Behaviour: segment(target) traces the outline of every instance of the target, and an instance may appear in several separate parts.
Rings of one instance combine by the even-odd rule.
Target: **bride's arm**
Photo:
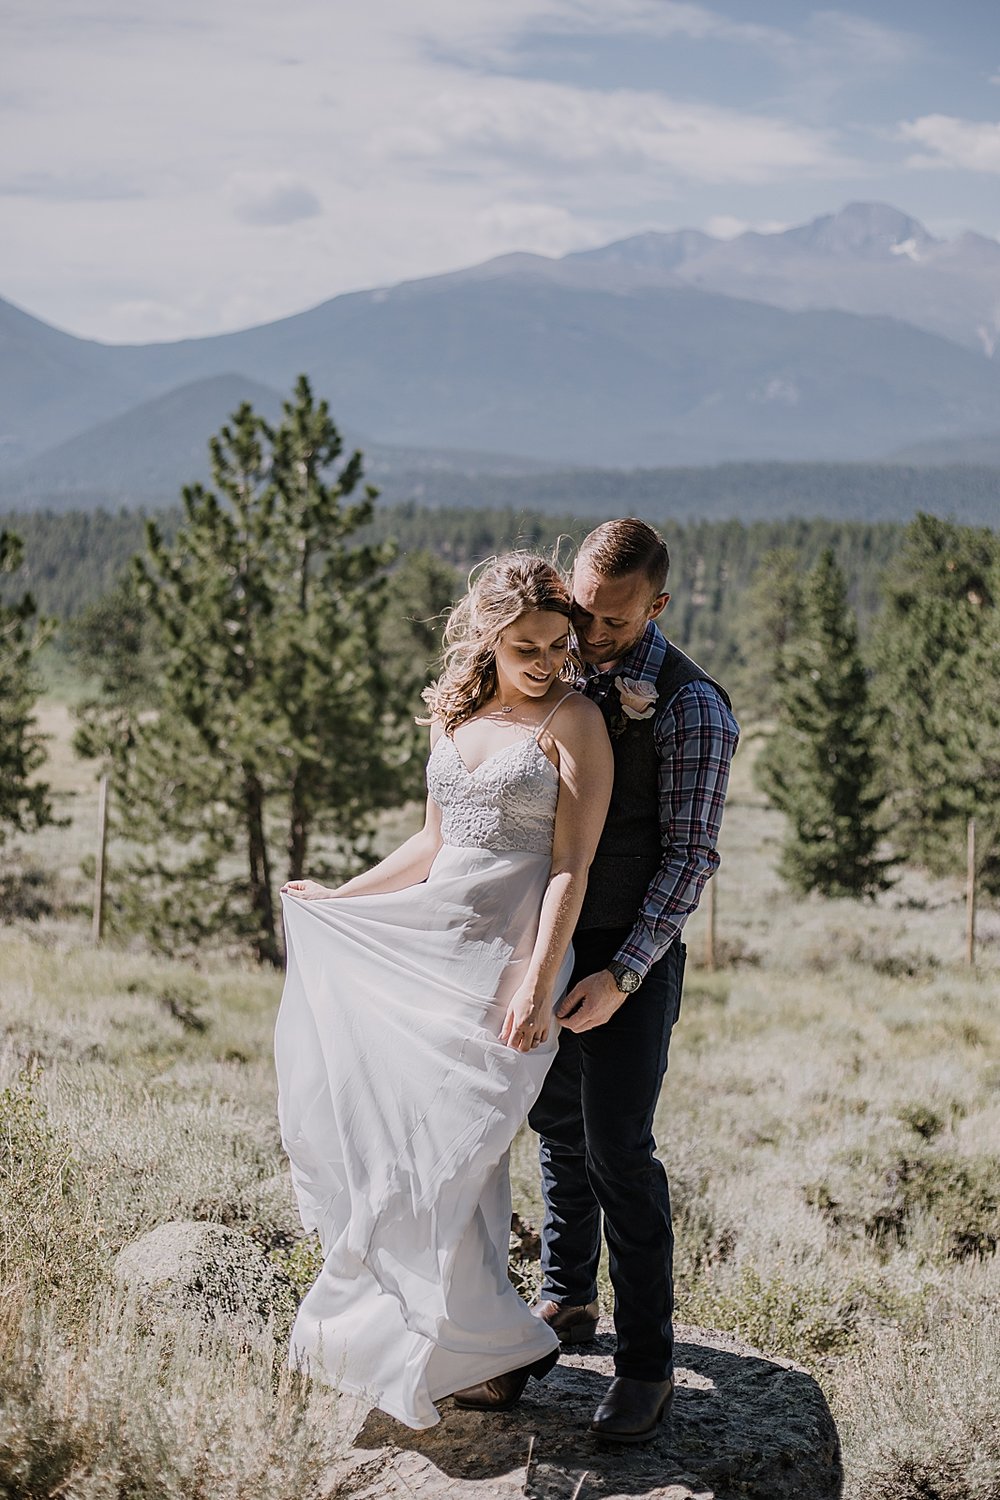
[[[613,782],[613,755],[601,712],[590,700],[577,695],[563,706],[550,731],[559,751],[560,788],[555,823],[551,870],[542,904],[537,935],[525,978],[510,1002],[499,1039],[520,1050],[529,1050],[535,1041],[545,1041],[550,1025],[552,992],[582,906],[589,870],[605,820]]]
[[[281,890],[304,900],[339,898],[357,895],[394,892],[419,883],[426,879],[434,859],[442,845],[440,811],[433,799],[428,795],[423,828],[372,868],[334,888],[329,888],[307,880],[287,882]],[[431,728],[431,748],[443,730],[436,722]]]

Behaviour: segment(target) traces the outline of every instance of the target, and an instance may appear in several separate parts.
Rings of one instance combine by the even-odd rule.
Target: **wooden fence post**
[[[100,777],[98,796],[98,819],[92,930],[92,939],[94,943],[101,943],[103,934],[107,823],[108,777],[106,774]]]

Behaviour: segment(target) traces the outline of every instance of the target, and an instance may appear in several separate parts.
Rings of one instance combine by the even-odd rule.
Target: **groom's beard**
[[[595,666],[600,670],[607,671],[618,665],[643,638],[648,622],[644,622],[638,633],[626,640],[610,640],[595,648],[588,645],[577,634],[578,654],[585,664]]]

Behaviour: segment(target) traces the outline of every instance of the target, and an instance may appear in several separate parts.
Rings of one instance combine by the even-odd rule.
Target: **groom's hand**
[[[606,969],[582,979],[554,1008],[562,1026],[577,1033],[596,1028],[606,1023],[628,998],[619,988],[612,974]]]

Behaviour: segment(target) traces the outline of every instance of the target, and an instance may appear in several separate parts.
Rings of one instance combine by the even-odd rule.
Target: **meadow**
[[[782,822],[752,787],[753,737],[748,735],[736,763],[718,882],[718,968],[706,968],[704,914],[688,924],[688,981],[657,1124],[676,1209],[678,1320],[735,1333],[762,1351],[794,1358],[819,1379],[842,1434],[848,1500],[998,1500],[1000,1462],[994,1395],[1000,1384],[1000,912],[982,911],[977,968],[966,967],[961,885],[908,871],[873,904],[792,898],[774,873]],[[93,769],[74,759],[67,691],[41,703],[52,758],[46,772],[66,824],[17,841],[0,860],[0,1497],[171,1497],[265,1500],[351,1493],[334,1475],[349,1432],[334,1396],[285,1372],[282,1328],[156,1327],[113,1284],[114,1255],[137,1234],[167,1220],[204,1219],[244,1229],[302,1287],[316,1264],[316,1247],[300,1233],[277,1132],[270,1042],[281,977],[221,952],[187,963],[150,954],[140,941],[91,944],[84,857],[92,850],[96,797]],[[525,1220],[540,1220],[533,1139],[521,1134],[513,1167],[515,1207]],[[385,839],[397,837],[417,815],[413,808],[388,821]],[[537,1273],[531,1261],[516,1268],[528,1289]]]

